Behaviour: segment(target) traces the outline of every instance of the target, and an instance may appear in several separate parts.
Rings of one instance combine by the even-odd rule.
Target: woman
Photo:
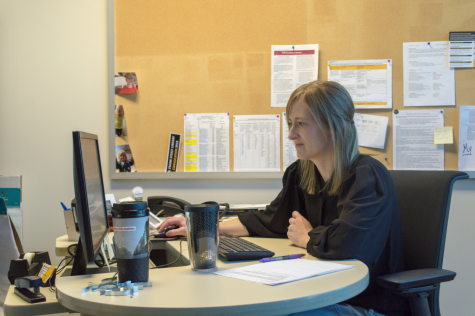
[[[359,154],[356,129],[353,121],[354,107],[351,97],[342,85],[334,82],[316,81],[300,87],[293,92],[287,105],[289,136],[296,148],[298,160],[288,167],[283,178],[283,188],[277,197],[264,211],[240,214],[238,219],[220,223],[220,231],[242,236],[287,237],[297,246],[307,249],[308,253],[318,258],[334,260],[357,259],[365,263],[369,269],[370,279],[368,289],[350,300],[321,309],[305,312],[300,315],[389,315],[402,315],[409,310],[406,300],[382,288],[376,282],[377,276],[402,271],[402,245],[396,193],[389,172],[380,162],[368,156]],[[181,227],[168,232],[166,236],[185,235],[185,218],[174,218],[165,220],[159,231],[172,224],[177,224]]]

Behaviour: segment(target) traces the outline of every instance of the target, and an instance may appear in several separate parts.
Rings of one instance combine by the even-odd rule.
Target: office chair
[[[467,173],[456,171],[411,171],[394,170],[390,171],[398,197],[403,240],[403,251],[406,271],[379,277],[377,281],[380,285],[408,298],[410,303],[413,316],[440,316],[439,303],[439,294],[440,282],[450,281],[455,278],[456,273],[442,268],[446,234],[452,189],[455,181],[468,178]]]

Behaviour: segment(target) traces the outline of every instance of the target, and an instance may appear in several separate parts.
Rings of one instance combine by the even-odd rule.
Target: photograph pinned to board
[[[123,137],[128,136],[127,131],[127,127],[125,118],[125,114],[124,110],[123,105],[115,105],[115,133],[117,137]]]
[[[123,172],[137,172],[135,164],[130,146],[128,144],[124,145],[119,145],[115,146],[115,150],[116,154],[115,156],[116,160],[116,173]]]
[[[115,74],[115,94],[130,94],[137,93],[138,91],[138,82],[137,77],[135,72],[120,72]]]

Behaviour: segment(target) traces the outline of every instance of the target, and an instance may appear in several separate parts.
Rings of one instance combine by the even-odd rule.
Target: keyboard
[[[233,236],[229,234],[225,233],[220,233],[219,240],[219,254],[224,257],[229,261],[250,260],[258,260],[263,258],[267,258],[271,257],[275,255],[275,253],[257,245],[239,237]]]

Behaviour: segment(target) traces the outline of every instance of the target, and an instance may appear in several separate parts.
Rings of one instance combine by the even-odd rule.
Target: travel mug
[[[111,211],[113,224],[114,234],[113,242],[117,263],[119,283],[128,281],[135,282],[147,282],[149,275],[149,251],[148,247],[149,239],[149,209],[146,202],[140,202],[132,201],[130,202],[114,203]]]
[[[189,254],[192,270],[203,271],[211,270],[215,268],[217,263],[219,236],[219,204],[207,204],[185,205],[185,214],[187,226],[187,238]]]

